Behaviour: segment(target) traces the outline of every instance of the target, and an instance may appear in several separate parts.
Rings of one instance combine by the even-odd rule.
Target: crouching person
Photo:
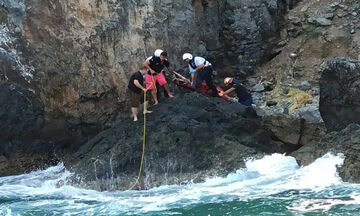
[[[230,77],[228,77],[224,79],[224,82],[225,86],[230,86],[230,88],[224,92],[222,92],[222,94],[227,95],[232,92],[235,91],[236,94],[238,98],[238,102],[244,105],[249,107],[252,106],[253,102],[251,94],[248,91],[240,82]]]
[[[131,107],[131,112],[133,117],[133,121],[138,121],[137,115],[137,111],[140,104],[144,104],[144,108],[143,110],[144,116],[146,113],[150,113],[153,111],[148,111],[147,108],[147,101],[144,101],[144,94],[146,94],[147,90],[144,86],[144,80],[143,75],[145,75],[148,71],[148,69],[144,66],[142,66],[139,71],[133,74],[130,79],[128,86],[129,91],[128,91]]]

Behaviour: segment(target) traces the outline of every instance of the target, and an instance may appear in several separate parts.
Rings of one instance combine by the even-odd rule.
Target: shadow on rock
[[[263,154],[281,151],[277,145],[272,142],[270,133],[263,125],[262,120],[244,106],[218,98],[211,98],[195,93],[185,93],[171,99],[164,100],[161,104],[153,108],[154,113],[147,115],[146,130],[146,144],[143,171],[138,188],[145,189],[164,184],[175,184],[190,181],[202,181],[205,176],[218,175],[225,175],[244,166],[244,158],[259,156]],[[142,150],[143,120],[134,123],[130,118],[120,120],[114,127],[99,134],[85,145],[74,155],[74,160],[67,162],[67,167],[72,167],[81,178],[83,186],[103,190],[126,189],[134,182],[138,172]]]

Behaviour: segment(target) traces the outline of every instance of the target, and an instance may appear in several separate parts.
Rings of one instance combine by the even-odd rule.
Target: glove
[[[238,102],[238,99],[234,97],[235,98],[231,98],[230,101],[234,102]]]
[[[196,73],[196,70],[192,69],[190,69],[189,74],[193,74]]]

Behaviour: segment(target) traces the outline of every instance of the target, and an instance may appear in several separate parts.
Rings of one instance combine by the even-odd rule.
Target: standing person
[[[146,82],[151,83],[146,85],[147,89],[151,89],[151,94],[154,100],[154,105],[158,104],[157,92],[156,83],[157,83],[164,88],[170,98],[174,97],[171,93],[168,85],[164,75],[162,71],[165,67],[169,69],[170,64],[168,60],[166,59],[167,55],[167,52],[163,51],[164,50],[157,49],[152,57],[149,57],[143,64],[145,67],[149,69],[150,73],[145,75],[146,77]]]
[[[205,59],[201,57],[193,57],[192,54],[188,53],[184,53],[183,56],[183,61],[187,62],[189,65],[190,72],[191,76],[191,85],[193,85],[194,81],[195,80],[195,83],[196,91],[200,91],[200,88],[203,81],[205,81],[208,86],[211,90],[213,98],[218,96],[218,92],[214,84],[213,85],[212,74],[213,71],[212,64]],[[195,78],[195,74],[197,71],[197,75],[196,80]]]
[[[144,86],[144,80],[143,75],[145,75],[148,71],[148,70],[145,66],[141,66],[139,71],[133,74],[130,79],[129,82],[128,87],[129,91],[128,92],[131,105],[131,112],[133,117],[133,121],[138,121],[137,114],[137,110],[140,104],[144,103],[144,107],[143,112],[144,114],[148,113],[152,113],[152,111],[148,111],[147,108],[147,101],[144,101],[144,94],[146,94],[147,90]]]
[[[247,91],[247,90],[241,83],[230,77],[228,77],[224,79],[224,83],[226,86],[230,86],[230,89],[229,89],[224,92],[221,93],[225,95],[226,95],[234,91],[236,92],[238,98],[238,102],[246,106],[251,106],[253,102],[251,94]]]

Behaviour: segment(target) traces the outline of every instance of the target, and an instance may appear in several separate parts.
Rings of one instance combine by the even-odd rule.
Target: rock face
[[[344,181],[359,183],[360,181],[359,163],[360,135],[360,125],[356,124],[360,122],[359,114],[360,114],[358,94],[359,96],[360,65],[359,61],[343,58],[336,58],[328,62],[326,69],[321,73],[320,92],[320,111],[326,127],[330,133],[321,138],[321,141],[317,142],[316,141],[302,147],[293,154],[297,159],[301,165],[306,165],[311,163],[328,152],[344,154],[345,158],[343,166],[338,168],[339,174]]]
[[[267,128],[271,131],[272,139],[278,143],[288,154],[298,149],[303,146],[310,144],[315,141],[320,137],[324,135],[325,128],[322,123],[311,123],[301,118],[296,118],[290,115],[284,115],[276,114],[278,115],[264,117],[264,122]]]
[[[328,62],[326,69],[322,73],[320,83],[320,112],[326,126],[329,131],[340,130],[344,128],[351,123],[360,123],[360,101],[359,97],[360,93],[360,61],[342,58],[336,58]]]
[[[211,98],[195,93],[189,93],[164,101],[158,106],[154,107],[153,113],[147,115],[146,129],[146,147],[144,161],[144,171],[140,180],[139,188],[148,188],[164,184],[171,184],[194,180],[200,180],[207,175],[226,174],[243,166],[246,158],[273,152],[283,152],[280,146],[271,140],[271,133],[266,128],[259,117],[254,115],[254,111],[239,104],[217,98]],[[72,167],[81,177],[88,187],[104,190],[119,189],[127,189],[137,176],[142,149],[143,121],[133,122],[128,116],[112,128],[101,133],[80,148],[72,162],[66,162],[67,166]]]
[[[360,125],[356,124],[351,124],[341,131],[334,131],[328,134],[322,138],[321,142],[311,145],[307,145],[303,147],[297,151],[293,154],[301,165],[307,165],[329,152],[331,152],[335,154],[339,153],[344,154],[345,158],[344,163],[338,170],[339,174],[343,181],[356,183],[360,183],[360,162],[359,158],[360,144]]]
[[[34,119],[21,124],[4,126],[4,131],[11,131],[16,134],[20,134],[25,126],[31,128],[26,139],[18,139],[19,143],[30,141],[43,142],[46,147],[58,150],[73,150],[110,124],[127,108],[125,91],[130,74],[136,71],[140,63],[158,47],[168,50],[170,60],[176,69],[182,69],[181,54],[185,51],[204,56],[211,61],[221,76],[232,75],[240,76],[252,70],[256,64],[272,55],[272,50],[277,40],[279,20],[293,1],[257,0],[236,1],[232,0],[221,1],[207,0],[180,1],[174,0],[161,1],[157,0],[125,0],[101,1],[58,0],[54,1],[40,0],[0,0],[0,79],[4,84],[0,87],[6,92],[11,92],[12,85],[26,94],[13,94],[13,99],[28,103],[21,105],[24,115],[35,112]],[[11,137],[3,140],[0,147],[13,145],[13,149],[22,150],[16,147]],[[18,122],[18,117],[6,113],[9,122]],[[7,96],[2,94],[0,100],[6,101]],[[10,100],[9,103],[5,107],[13,106]]]
[[[30,91],[17,84],[10,84],[6,82],[0,81],[0,99],[1,103],[0,110],[0,164],[0,175],[10,175],[17,174],[20,172],[25,172],[29,170],[41,168],[46,164],[52,164],[54,156],[53,155],[52,146],[39,140],[33,138],[35,133],[38,133],[41,129],[44,120],[43,111],[43,105],[39,99]],[[22,153],[16,150],[22,148]]]

